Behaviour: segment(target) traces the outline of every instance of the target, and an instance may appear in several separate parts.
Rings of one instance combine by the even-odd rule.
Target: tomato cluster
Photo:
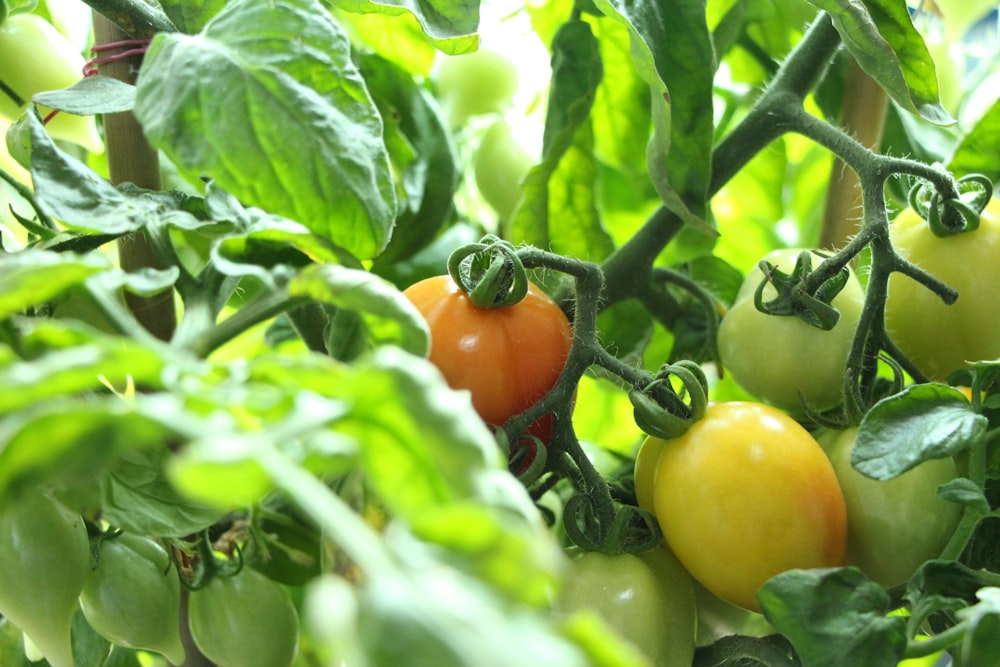
[[[168,552],[153,539],[119,532],[97,536],[92,547],[83,518],[46,494],[35,492],[18,495],[0,506],[0,558],[5,572],[0,579],[0,614],[25,634],[26,651],[36,650],[54,667],[74,667],[71,639],[71,625],[78,606],[94,631],[116,645],[160,653],[174,665],[186,661],[180,628],[181,580]],[[287,588],[248,567],[231,576],[213,576],[204,587],[190,592],[189,629],[198,649],[220,667],[290,667],[297,652],[298,616]]]

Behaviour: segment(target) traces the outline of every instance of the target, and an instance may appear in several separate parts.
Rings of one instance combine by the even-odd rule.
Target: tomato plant
[[[24,110],[34,94],[64,88],[78,81],[83,75],[84,59],[52,25],[36,14],[22,13],[9,16],[0,26],[0,85],[0,114],[11,120],[16,119]],[[103,152],[103,144],[98,134],[92,117],[88,117],[59,113],[46,126],[52,137],[74,142],[93,152]],[[43,115],[50,111],[42,108]]]
[[[19,496],[6,498],[0,508],[0,559],[3,563],[3,575],[0,579],[0,613],[20,629],[42,653],[53,667],[73,667],[74,663],[70,639],[70,630],[73,615],[88,572],[90,560],[86,529],[82,517],[68,510],[50,497],[36,491]]]
[[[167,553],[160,544],[148,539],[124,533],[98,542],[99,555],[95,566],[91,569],[80,597],[80,606],[92,628],[107,639],[122,646],[157,651],[175,664],[183,664],[185,652],[181,642],[179,626],[180,612],[180,581]]]
[[[553,387],[565,364],[572,340],[570,325],[564,313],[540,288],[532,284],[523,300],[513,306],[498,309],[476,307],[449,276],[437,276],[418,282],[402,292],[426,318],[431,332],[430,360],[442,373],[451,388],[469,390],[475,408],[482,419],[489,424],[502,425],[511,417],[532,406]],[[533,427],[533,433],[546,441],[551,428],[551,420],[547,419]]]
[[[742,387],[756,397],[785,410],[800,411],[803,403],[816,410],[832,408],[842,401],[843,371],[853,340],[864,298],[863,290],[853,273],[831,303],[841,315],[829,331],[819,328],[793,315],[773,315],[762,312],[755,307],[754,294],[765,278],[758,265],[748,273],[731,308],[722,319],[718,336],[719,357],[725,368]],[[794,267],[801,249],[782,249],[770,252],[762,260],[789,274]],[[764,302],[774,299],[777,293],[773,285],[768,283],[761,292]],[[822,264],[822,257],[813,253],[817,265]]]
[[[734,402],[710,404],[704,415],[681,436],[663,443],[655,472],[654,509],[666,542],[692,575],[719,598],[750,610],[757,610],[756,591],[770,577],[791,568],[834,567],[845,563],[847,540],[847,522],[844,498],[831,464],[814,438],[799,424],[780,411],[761,404]]]
[[[1000,314],[994,306],[994,295],[983,285],[992,285],[1000,276],[1000,267],[993,256],[1000,243],[1000,200],[990,200],[982,214],[979,229],[941,238],[935,235],[925,220],[911,208],[900,213],[891,225],[892,242],[902,255],[959,292],[958,300],[950,305],[943,303],[940,297],[906,276],[895,274],[890,278],[886,314],[886,326],[889,334],[906,356],[931,379],[942,381],[953,371],[965,366],[966,362],[1000,358]]]
[[[627,554],[610,555],[597,552],[582,552],[574,556],[560,603],[566,611],[589,610],[596,612],[614,629],[639,649],[655,665],[689,665],[693,657],[695,633],[695,608],[694,593],[689,575],[670,553],[661,546],[639,555]]]
[[[298,640],[298,617],[290,595],[284,587],[252,569],[244,569],[233,576],[215,576],[203,588],[193,591],[190,596],[189,622],[192,637],[203,654],[221,667],[286,667],[292,664],[296,655]]]
[[[927,560],[938,557],[953,534],[961,517],[961,506],[936,496],[938,487],[955,479],[958,475],[955,463],[949,458],[928,460],[898,477],[888,480],[874,480],[863,475],[852,467],[850,459],[857,433],[857,427],[823,434],[822,442],[832,462],[844,494],[848,518],[848,563],[857,566],[868,576],[888,588],[906,582],[919,566]]]

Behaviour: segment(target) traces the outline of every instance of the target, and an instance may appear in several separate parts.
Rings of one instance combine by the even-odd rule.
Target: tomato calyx
[[[632,389],[629,393],[635,422],[646,434],[665,439],[669,439],[683,434],[691,425],[703,417],[707,404],[707,379],[704,372],[698,364],[689,360],[683,360],[673,364],[663,365],[651,381],[645,387]],[[682,384],[681,392],[677,391],[671,382],[671,377],[677,378]]]
[[[845,265],[830,277],[824,280],[813,290],[808,289],[808,279],[812,272],[812,252],[804,251],[797,256],[795,267],[791,274],[786,274],[775,265],[762,259],[759,268],[765,276],[754,292],[754,305],[758,311],[771,315],[782,316],[795,316],[807,323],[822,330],[829,331],[835,327],[840,318],[840,312],[830,302],[847,285],[851,274]],[[764,302],[764,291],[768,284],[772,284],[777,293],[775,297],[769,301]]]
[[[567,536],[571,542],[585,551],[596,551],[611,555],[626,553],[642,553],[658,546],[662,540],[662,533],[656,518],[651,512],[633,505],[624,504],[618,505],[610,516],[604,516],[596,499],[587,493],[577,493],[566,502],[564,509],[564,526]]]
[[[486,235],[477,243],[469,244],[456,249],[448,258],[448,271],[452,278],[477,308],[487,309],[506,308],[517,304],[527,295],[529,283],[526,270],[513,245],[493,235]]]
[[[989,178],[980,174],[972,174],[959,179],[956,183],[957,197],[944,196],[927,182],[917,184],[908,192],[908,203],[920,216],[926,220],[933,234],[940,238],[975,231],[980,226],[980,216],[993,194],[993,185]]]

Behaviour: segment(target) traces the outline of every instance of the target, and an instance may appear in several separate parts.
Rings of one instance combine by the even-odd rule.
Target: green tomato
[[[289,667],[296,657],[298,638],[298,616],[288,591],[279,584],[253,569],[245,568],[233,576],[216,576],[202,588],[191,592],[189,603],[189,621],[192,638],[201,652],[220,667]]]
[[[71,640],[72,619],[90,567],[90,555],[86,529],[81,516],[68,510],[45,494],[31,493],[20,496],[7,498],[0,508],[0,561],[2,568],[0,579],[0,614],[17,626],[44,655],[52,667],[74,667]]]
[[[437,92],[450,127],[456,129],[464,125],[470,117],[500,112],[509,104],[519,86],[519,77],[517,67],[507,54],[500,50],[481,46],[476,52],[457,56],[442,56],[433,74]]]
[[[830,459],[841,485],[848,513],[848,564],[857,566],[865,575],[887,588],[906,582],[922,563],[939,555],[953,534],[961,518],[961,506],[938,497],[936,491],[939,486],[956,478],[958,474],[954,461],[949,458],[927,460],[899,477],[881,481],[866,477],[852,467],[850,460],[859,429],[850,428],[824,434],[821,441]]]
[[[171,561],[166,551],[154,541],[133,535],[123,534],[118,537],[101,541],[99,559],[87,578],[80,600],[82,611],[93,629],[111,642],[125,647],[150,650],[163,654],[172,664],[184,663],[185,652],[181,643],[179,627],[180,609],[180,583],[176,572],[171,570]]]
[[[0,101],[0,115],[12,121],[20,116],[36,93],[69,87],[83,77],[84,59],[51,24],[35,14],[22,13],[10,16],[0,26]],[[73,142],[95,153],[103,152],[103,144],[97,131],[93,117],[59,113],[45,127],[53,138]],[[42,116],[46,116],[51,110],[45,107],[38,107]]]
[[[521,193],[521,183],[531,168],[539,161],[515,130],[509,120],[502,118],[493,123],[482,136],[473,159],[473,166],[477,188],[485,201],[504,219],[510,216],[519,200]]]
[[[844,371],[864,302],[864,292],[853,273],[845,286],[832,302],[840,313],[840,319],[831,330],[825,331],[813,326],[794,316],[774,316],[757,311],[754,302],[754,293],[764,277],[759,267],[754,267],[744,280],[734,304],[722,320],[718,334],[718,353],[723,366],[743,389],[763,401],[790,412],[801,412],[802,397],[811,408],[822,411],[836,406],[841,401]],[[800,249],[778,249],[762,258],[788,274],[794,268]],[[763,293],[765,303],[776,296],[776,290],[768,283]],[[814,269],[824,258],[814,253]]]
[[[956,116],[963,100],[964,92],[963,84],[965,65],[964,51],[961,42],[949,40],[942,35],[928,35],[925,39],[925,43],[934,61],[936,71],[941,104],[952,116]]]
[[[589,610],[598,613],[607,624],[639,649],[654,665],[667,667],[691,665],[694,651],[696,614],[694,593],[691,578],[672,554],[661,546],[642,555],[622,554],[613,556],[597,552],[582,552],[571,561],[560,601],[562,608],[568,611]]]
[[[1000,264],[997,260],[997,252],[1000,247],[1000,199],[992,198],[980,217],[980,225],[976,230],[942,238],[934,235],[929,226],[912,208],[899,213],[890,228],[892,243],[901,255],[959,292],[958,300],[951,305],[944,304],[938,296],[919,283],[899,273],[890,275],[885,316],[887,331],[900,350],[931,380],[944,381],[951,372],[964,366],[967,361],[991,360],[1000,357],[1000,310],[997,306],[998,286],[1000,282]]]

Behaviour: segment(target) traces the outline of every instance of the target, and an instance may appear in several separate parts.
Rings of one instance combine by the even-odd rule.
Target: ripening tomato
[[[722,319],[718,334],[718,353],[723,366],[741,387],[758,399],[787,411],[801,411],[803,398],[811,408],[821,411],[834,407],[841,401],[844,371],[864,302],[864,291],[852,272],[845,287],[831,301],[841,315],[833,329],[823,331],[792,315],[772,315],[761,312],[755,307],[754,294],[764,277],[759,267],[755,267],[745,278],[733,306]],[[762,258],[786,273],[791,272],[802,249],[778,249]],[[762,292],[765,303],[776,296],[776,289],[768,283]],[[813,253],[814,267],[819,266],[824,258]]]
[[[811,434],[792,418],[768,405],[744,402],[710,403],[703,417],[680,436],[663,442],[655,474],[653,498],[656,516],[667,544],[691,575],[719,598],[745,608],[758,611],[756,592],[770,577],[792,568],[836,567],[844,564],[846,558],[847,516],[843,494],[829,459]]]
[[[865,575],[887,588],[905,583],[925,560],[938,557],[957,527],[962,515],[961,505],[939,498],[936,493],[939,486],[958,477],[956,465],[951,458],[927,460],[900,476],[889,480],[877,480],[866,477],[852,467],[850,459],[858,431],[857,427],[825,434],[821,439],[834,467],[844,493],[848,516],[848,564],[857,566]]]
[[[992,198],[982,213],[979,227],[975,230],[945,237],[937,237],[917,212],[910,208],[900,213],[890,226],[892,244],[900,254],[956,290],[959,296],[955,303],[947,305],[935,294],[919,283],[899,273],[893,273],[889,281],[885,317],[887,332],[900,349],[930,380],[945,381],[950,373],[965,366],[966,361],[992,360],[1000,357],[1000,310],[997,306],[997,287],[1000,281],[1000,199]]]
[[[448,274],[426,279],[407,288],[403,293],[427,319],[431,334],[430,360],[442,373],[452,388],[470,390],[473,405],[483,420],[490,424],[501,425],[538,401],[554,386],[566,363],[572,340],[571,328],[565,314],[540,288],[531,283],[525,299],[508,308],[484,309],[476,307]],[[529,431],[546,442],[551,432],[551,419],[542,419]]]

